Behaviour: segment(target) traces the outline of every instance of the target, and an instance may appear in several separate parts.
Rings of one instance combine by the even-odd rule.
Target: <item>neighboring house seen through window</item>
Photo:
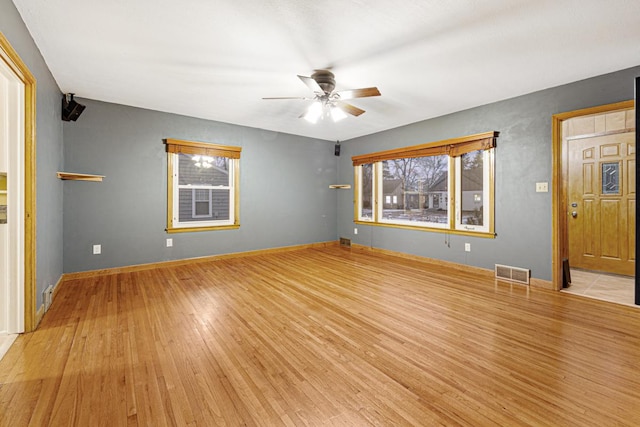
[[[493,215],[493,191],[494,149],[498,131],[415,146],[356,156],[352,158],[355,169],[355,221],[381,225],[449,231],[454,232],[480,234],[491,238],[494,234]]]
[[[167,231],[172,232],[209,230],[223,228],[235,228],[239,227],[238,214],[238,183],[239,161],[241,148],[196,142],[167,139],[168,165],[168,222]]]

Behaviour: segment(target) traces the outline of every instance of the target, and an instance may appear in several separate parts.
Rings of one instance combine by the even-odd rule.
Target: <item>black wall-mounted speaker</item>
[[[336,144],[334,148],[334,155],[336,156],[340,156],[340,144]]]
[[[67,121],[76,121],[81,114],[84,110],[85,106],[78,103],[73,99],[73,94],[64,94],[62,100],[62,120]]]

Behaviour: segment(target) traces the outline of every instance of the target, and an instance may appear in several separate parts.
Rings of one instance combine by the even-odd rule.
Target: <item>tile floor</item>
[[[562,290],[564,292],[581,295],[597,299],[609,301],[621,304],[630,305],[640,308],[640,306],[634,305],[635,280],[633,276],[623,276],[589,271],[571,268],[571,275],[572,282],[570,287]]]

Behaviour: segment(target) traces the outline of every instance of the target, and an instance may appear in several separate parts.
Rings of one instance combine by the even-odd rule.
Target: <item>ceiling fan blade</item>
[[[377,87],[370,87],[368,88],[354,89],[348,90],[344,90],[336,92],[342,100],[349,99],[366,97],[379,96],[381,95]]]
[[[264,97],[261,99],[266,100],[288,100],[292,99],[301,100],[308,100],[313,98],[299,97]]]
[[[324,91],[319,85],[313,78],[304,76],[298,75],[298,78],[308,87],[315,93],[325,94],[324,93]]]
[[[350,104],[343,102],[338,101],[337,103],[336,101],[336,106],[346,113],[350,114],[357,117],[365,112],[365,110],[363,110]]]

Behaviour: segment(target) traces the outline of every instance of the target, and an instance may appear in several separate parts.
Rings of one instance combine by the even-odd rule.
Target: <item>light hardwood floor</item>
[[[0,426],[103,426],[324,425],[359,426],[369,425],[640,426],[640,310],[552,291],[530,288],[388,255],[335,247],[221,260],[62,282],[54,303],[36,332],[20,336],[0,364]]]

